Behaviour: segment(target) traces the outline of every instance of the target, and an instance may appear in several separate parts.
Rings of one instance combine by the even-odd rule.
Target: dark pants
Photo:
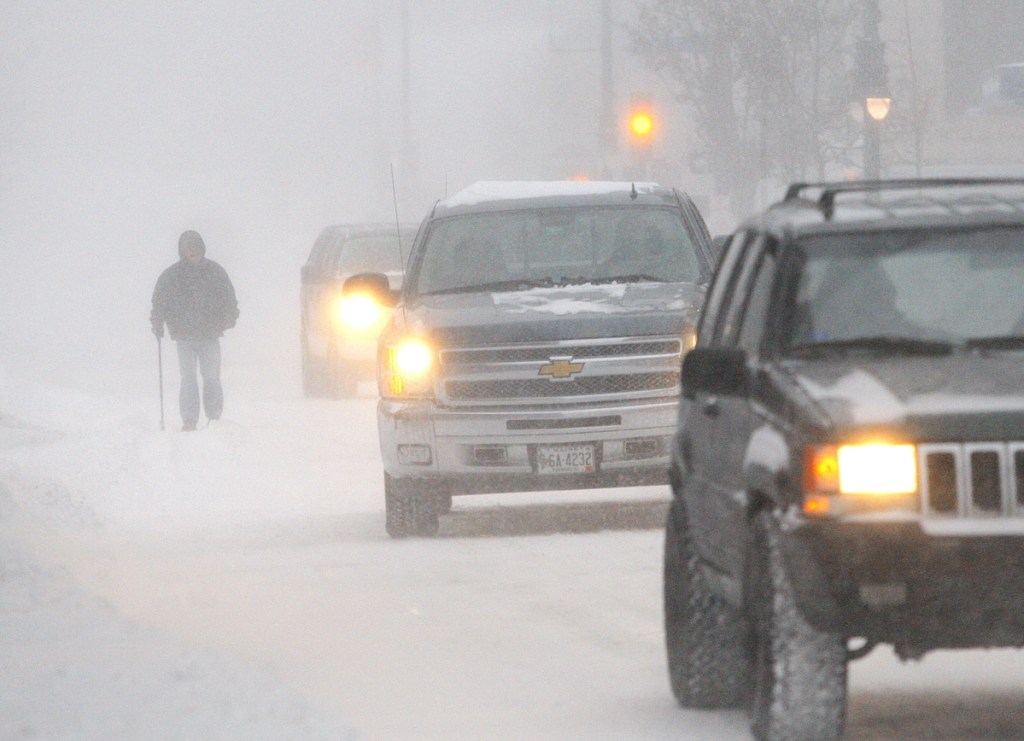
[[[183,423],[187,425],[194,425],[198,422],[200,410],[200,397],[197,379],[197,365],[203,380],[202,397],[202,406],[208,419],[214,420],[221,416],[223,405],[223,393],[220,379],[221,355],[219,340],[215,338],[202,340],[177,340],[181,382],[179,401],[180,411]]]

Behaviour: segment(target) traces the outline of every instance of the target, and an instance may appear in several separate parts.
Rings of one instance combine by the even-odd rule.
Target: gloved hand
[[[163,322],[152,322],[152,331],[155,336],[159,339],[163,337],[164,333]]]

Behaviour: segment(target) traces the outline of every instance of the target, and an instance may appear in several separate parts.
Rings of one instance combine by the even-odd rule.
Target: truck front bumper
[[[659,484],[666,483],[671,439],[676,429],[678,404],[672,400],[639,404],[612,404],[582,408],[462,409],[456,410],[439,407],[433,401],[378,401],[378,427],[381,453],[386,473],[395,478],[429,479],[455,494]],[[593,453],[593,472],[541,473],[537,456],[546,446],[579,446]]]

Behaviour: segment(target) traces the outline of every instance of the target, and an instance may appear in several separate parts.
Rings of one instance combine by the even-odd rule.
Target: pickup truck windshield
[[[797,265],[786,305],[788,348],[805,353],[817,346],[871,347],[863,341],[873,338],[898,339],[904,349],[914,341],[936,341],[976,348],[1014,349],[1020,344],[997,338],[1018,338],[1024,330],[1024,228],[993,227],[973,230],[913,231],[813,237],[802,240],[798,246]]]
[[[414,293],[422,294],[491,290],[494,285],[506,290],[525,289],[539,285],[568,285],[592,282],[700,282],[705,271],[679,212],[664,208],[582,207],[494,212],[438,220],[428,235],[412,280]]]

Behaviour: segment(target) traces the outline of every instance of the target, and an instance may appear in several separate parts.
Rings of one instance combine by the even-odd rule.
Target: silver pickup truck
[[[682,355],[695,343],[695,327],[716,256],[706,226],[690,198],[678,190],[647,183],[587,182],[480,182],[435,205],[419,230],[400,293],[389,289],[385,275],[356,275],[345,284],[346,293],[368,292],[396,307],[391,323],[380,336],[378,362],[378,429],[384,469],[387,532],[394,537],[434,535],[455,494],[646,485],[666,482],[671,439],[676,427]]]

